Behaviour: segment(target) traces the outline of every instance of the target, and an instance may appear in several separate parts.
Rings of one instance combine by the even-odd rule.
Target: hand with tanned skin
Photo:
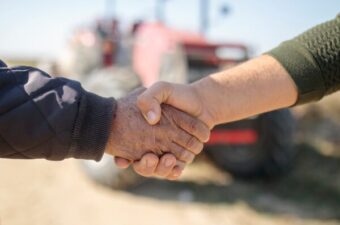
[[[198,118],[210,128],[218,124],[244,119],[251,116],[270,111],[319,100],[325,96],[340,90],[340,47],[339,43],[340,37],[340,14],[332,20],[320,24],[306,31],[294,38],[284,42],[264,55],[250,60],[231,69],[214,74],[191,84],[183,85],[160,82],[155,84],[138,97],[138,106],[148,123],[153,125],[158,123],[162,112],[162,104],[168,104]],[[140,165],[137,169],[140,174],[146,170]],[[141,159],[145,160],[154,157],[149,154]],[[164,166],[162,161],[154,167],[160,168]]]
[[[291,77],[283,67],[271,56],[265,55],[249,61],[231,69],[211,75],[203,79],[191,84],[173,84],[165,82],[159,82],[153,85],[139,96],[137,103],[140,110],[149,124],[153,125],[158,123],[163,110],[162,105],[167,104],[177,108],[201,120],[211,129],[217,124],[240,120],[261,113],[293,105],[296,101],[298,93],[297,88]],[[139,164],[133,165],[137,173],[144,175],[146,170],[149,175],[160,175],[158,174],[149,172],[161,170],[169,174],[171,169],[166,167],[162,158],[159,160],[155,155],[147,154],[141,160],[153,161],[154,167],[146,168]],[[118,157],[117,162],[119,166],[124,167],[128,166],[128,162]],[[167,159],[175,161],[175,157],[171,157],[167,155]],[[181,174],[176,173],[177,177]]]
[[[159,121],[156,125],[149,125],[140,112],[137,106],[137,96],[144,91],[140,89],[132,93],[126,97],[118,100],[116,113],[109,139],[105,152],[118,158],[117,163],[121,166],[120,159],[126,159],[122,162],[134,163],[137,173],[139,167],[143,167],[147,171],[148,168],[154,168],[158,163],[158,156],[162,156],[160,162],[165,168],[155,168],[151,175],[155,171],[161,176],[170,179],[175,179],[181,172],[186,164],[191,163],[195,156],[201,152],[203,148],[203,143],[208,140],[210,132],[207,126],[199,120],[179,110],[167,105],[163,105]],[[153,153],[148,155],[144,160],[138,161],[145,153]],[[143,175],[146,176],[150,175],[144,172]]]

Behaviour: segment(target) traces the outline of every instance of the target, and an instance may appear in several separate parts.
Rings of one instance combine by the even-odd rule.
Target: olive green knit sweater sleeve
[[[299,95],[296,104],[300,104],[321,99],[325,95],[340,90],[340,14],[337,18],[319,25],[305,32],[293,39],[283,43],[268,53],[279,61],[291,76],[298,87]]]

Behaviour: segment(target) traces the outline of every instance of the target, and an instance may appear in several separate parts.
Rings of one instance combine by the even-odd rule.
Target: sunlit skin
[[[173,106],[198,118],[204,122],[209,128],[213,128],[217,124],[240,120],[257,114],[291,106],[297,101],[298,92],[295,83],[285,69],[272,56],[264,55],[251,60],[231,69],[214,74],[200,80],[191,84],[183,85],[160,82],[153,85],[138,97],[138,106],[147,121],[153,125],[158,123],[161,113],[160,105],[163,103]],[[166,167],[164,161],[173,160],[172,164],[176,164],[176,158],[170,154],[164,155],[159,159],[156,155],[150,154],[146,154],[140,161],[133,164],[135,171],[141,175],[156,176],[164,177],[164,174],[172,174],[167,178],[175,179],[180,176],[180,171],[173,172],[170,167]],[[116,158],[117,165],[123,168],[128,166],[129,162],[121,158]],[[143,161],[150,161],[153,166],[148,167],[143,166]]]
[[[142,88],[131,93],[127,96],[117,101],[117,108],[105,152],[111,155],[124,158],[123,162],[117,158],[116,161],[118,166],[125,167],[124,161],[134,162],[147,153],[155,153],[147,156],[133,165],[137,172],[144,167],[143,174],[145,176],[151,175],[155,172],[169,179],[182,171],[186,164],[191,163],[196,155],[202,151],[203,147],[203,143],[209,139],[210,131],[208,127],[197,118],[168,105],[162,105],[162,114],[158,123],[152,126],[144,119],[137,106],[137,96],[144,91]],[[159,163],[162,167],[151,171],[149,170],[154,167]],[[167,155],[158,160],[157,155],[165,155]]]

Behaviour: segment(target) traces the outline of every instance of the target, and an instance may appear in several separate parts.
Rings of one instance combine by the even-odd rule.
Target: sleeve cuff
[[[283,42],[283,43],[266,54],[268,54],[272,56],[281,63],[281,64],[287,71],[290,75],[294,81],[298,88],[299,95],[297,101],[294,105],[298,105],[313,101],[319,100],[324,96],[325,92],[324,79],[320,76],[321,72],[317,63],[312,56],[309,51],[294,40]]]
[[[98,161],[102,158],[109,135],[111,128],[114,115],[116,108],[116,101],[112,98],[104,98],[89,92],[84,91],[84,93],[80,102],[79,113],[79,117],[76,122],[74,130],[73,140],[73,144],[69,153],[69,157],[81,159],[92,159]]]

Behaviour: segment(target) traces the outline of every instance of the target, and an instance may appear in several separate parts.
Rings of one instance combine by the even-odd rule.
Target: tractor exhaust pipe
[[[164,15],[164,6],[166,2],[166,0],[157,0],[156,3],[155,13],[156,21],[162,23],[166,22],[163,20],[165,20]]]
[[[205,35],[209,27],[209,17],[210,5],[210,1],[208,0],[200,0],[200,16],[201,20],[200,27],[200,32]]]

